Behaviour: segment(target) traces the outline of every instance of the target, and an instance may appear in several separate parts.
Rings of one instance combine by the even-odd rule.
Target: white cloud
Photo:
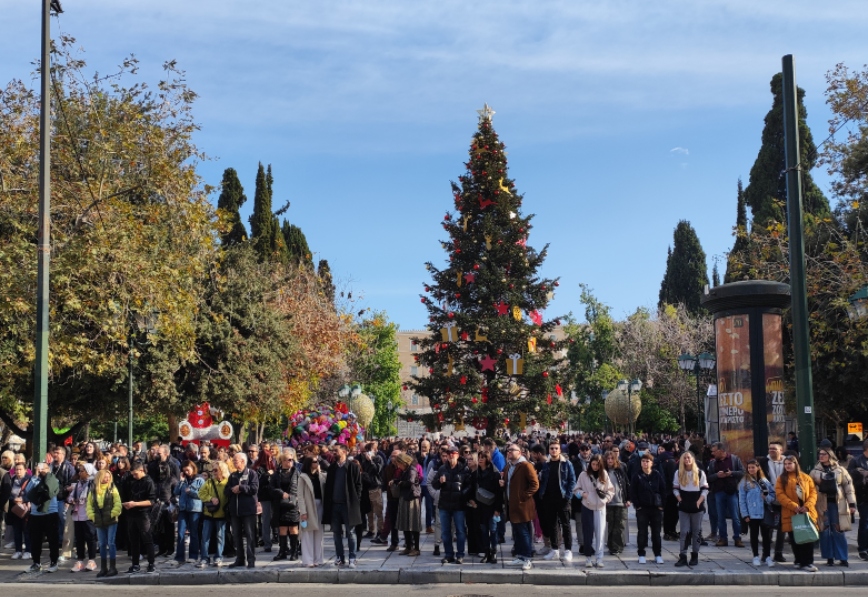
[[[669,153],[682,155],[686,156],[689,155],[689,149],[678,146],[671,149]]]

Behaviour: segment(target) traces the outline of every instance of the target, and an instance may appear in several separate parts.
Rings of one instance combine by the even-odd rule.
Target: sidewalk
[[[669,585],[750,585],[815,586],[868,585],[868,563],[859,559],[855,544],[855,531],[847,533],[850,544],[850,568],[827,567],[816,549],[816,564],[821,571],[812,574],[794,570],[791,555],[785,550],[789,563],[777,564],[772,568],[752,566],[750,548],[721,547],[702,547],[699,566],[692,569],[673,567],[678,555],[678,542],[663,541],[664,564],[638,564],[635,543],[636,533],[635,520],[630,512],[630,544],[620,556],[605,555],[603,568],[585,568],[585,558],[574,552],[574,561],[566,564],[557,560],[547,561],[535,557],[533,569],[527,572],[508,566],[512,544],[507,524],[507,542],[502,544],[497,565],[481,564],[478,557],[468,554],[463,565],[440,564],[440,557],[432,556],[434,536],[422,534],[421,556],[413,558],[386,551],[385,546],[372,546],[369,540],[363,540],[357,569],[336,568],[331,562],[335,554],[331,534],[327,532],[325,543],[326,565],[313,569],[303,568],[300,562],[272,562],[273,553],[265,553],[258,548],[256,569],[209,568],[200,570],[189,564],[173,569],[171,559],[158,559],[156,573],[123,574],[131,563],[125,554],[118,557],[118,577],[96,580],[94,572],[69,573],[74,561],[67,561],[57,573],[30,574],[24,571],[31,563],[10,559],[11,550],[0,550],[0,582],[73,583],[100,583],[130,585],[190,585],[252,583],[407,584],[462,583],[553,585],[627,585],[646,586]],[[648,548],[649,563],[654,561]],[[535,548],[541,550],[543,544],[536,544]],[[703,524],[708,534],[708,521]]]

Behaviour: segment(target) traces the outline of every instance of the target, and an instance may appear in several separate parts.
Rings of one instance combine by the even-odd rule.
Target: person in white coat
[[[582,502],[582,516],[583,542],[586,552],[586,567],[604,567],[603,560],[606,531],[606,504],[614,497],[614,487],[603,465],[601,455],[595,454],[590,459],[587,469],[580,474],[573,492]],[[595,554],[596,560],[590,555]]]
[[[323,509],[322,498],[327,476],[326,472],[320,469],[318,459],[311,457],[306,457],[302,464],[302,473],[299,480],[299,498],[298,503],[301,525],[302,564],[307,567],[316,567],[324,564],[323,549],[323,542],[324,536],[322,519],[323,515]]]

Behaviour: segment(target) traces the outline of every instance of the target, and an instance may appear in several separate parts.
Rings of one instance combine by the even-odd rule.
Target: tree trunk
[[[172,442],[179,436],[178,421],[177,416],[173,413],[169,413],[167,416],[168,431],[169,435],[169,441]]]

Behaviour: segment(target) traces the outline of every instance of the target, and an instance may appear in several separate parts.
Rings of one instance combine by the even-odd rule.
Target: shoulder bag
[[[813,543],[819,540],[819,536],[818,529],[808,513],[800,513],[792,516],[792,527],[793,539],[795,543],[800,545],[804,544]],[[801,507],[803,504],[801,497],[799,501]]]
[[[488,490],[481,487],[478,487],[476,491],[475,500],[480,503],[484,505],[492,505],[495,500],[495,494]]]
[[[213,479],[208,482],[211,483],[214,494],[214,497],[218,497],[218,504],[213,504],[210,499],[205,505],[206,510],[210,513],[215,513],[220,510],[221,505],[219,502],[219,495],[217,495],[217,489]]]

